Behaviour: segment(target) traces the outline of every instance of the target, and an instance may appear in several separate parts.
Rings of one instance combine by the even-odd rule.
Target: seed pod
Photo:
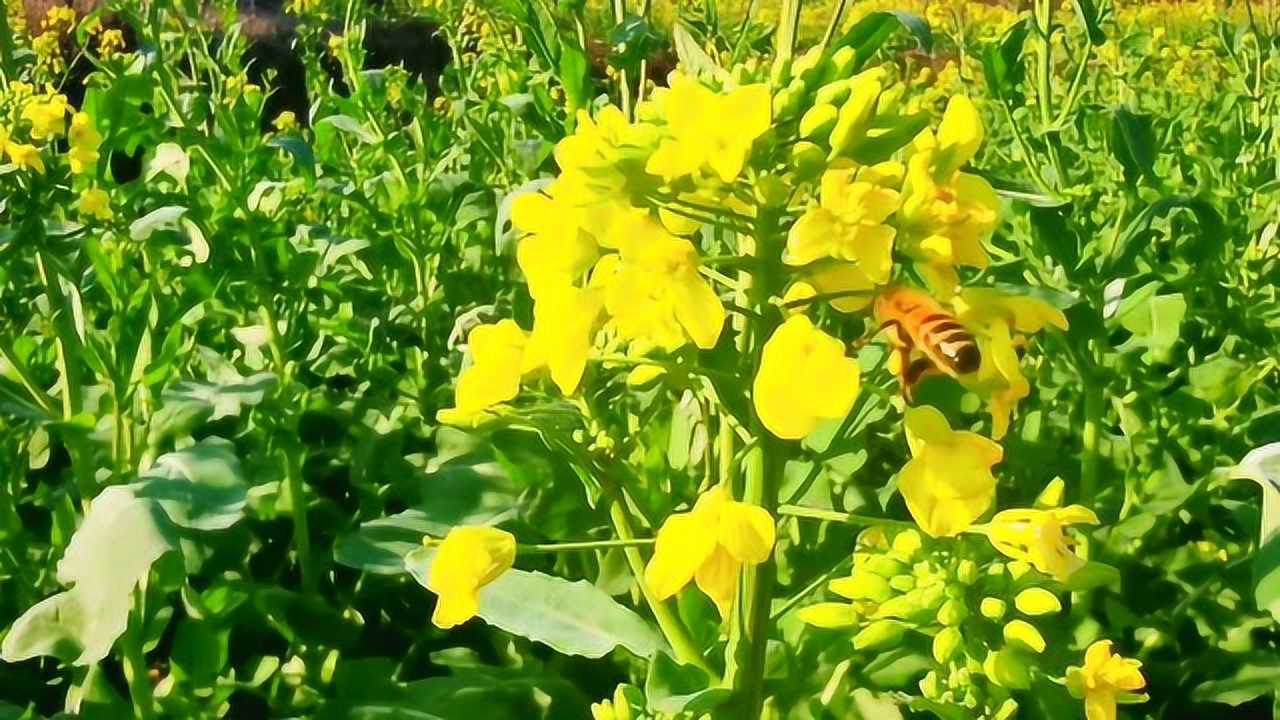
[[[799,133],[802,138],[813,140],[827,137],[836,123],[839,111],[834,105],[826,104],[820,104],[808,109],[799,122]]]
[[[944,629],[935,636],[932,645],[932,653],[935,660],[940,664],[946,664],[963,643],[963,635],[957,627],[949,627]]]
[[[853,644],[856,649],[860,650],[886,648],[895,646],[901,641],[906,629],[906,625],[896,620],[884,619],[872,623],[857,633],[853,639]]]

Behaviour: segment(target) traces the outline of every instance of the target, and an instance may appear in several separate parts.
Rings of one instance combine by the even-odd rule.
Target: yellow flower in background
[[[523,360],[523,369],[525,373],[546,366],[552,379],[565,395],[573,395],[582,378],[593,341],[598,317],[603,308],[603,295],[597,287],[584,289],[565,285],[543,293],[535,302],[534,325]]]
[[[107,192],[99,188],[94,187],[86,189],[80,193],[77,205],[77,211],[82,215],[93,217],[98,220],[103,221],[111,219],[114,214],[110,206],[110,198]]]
[[[930,406],[909,407],[905,414],[904,425],[912,457],[899,473],[898,486],[916,523],[930,536],[953,536],[965,530],[989,508],[995,496],[996,484],[991,468],[1003,459],[1003,451],[1000,445],[987,438],[972,432],[952,430],[941,412]]]
[[[65,132],[66,124],[66,117],[69,107],[65,96],[58,94],[53,94],[40,99],[33,98],[27,102],[22,111],[22,119],[31,124],[31,138],[36,141],[59,137]]]
[[[850,411],[859,389],[860,369],[857,361],[845,355],[843,342],[822,332],[805,315],[793,315],[777,329],[764,345],[760,367],[754,380],[752,396],[757,415],[768,430],[782,439],[800,439],[811,433],[822,419],[841,419]]]
[[[721,181],[731,184],[741,174],[755,141],[769,129],[771,121],[771,96],[767,84],[746,85],[724,93],[717,93],[691,77],[677,74],[673,78],[669,89],[663,93],[660,101],[665,112],[667,135],[647,162],[646,171],[668,181],[699,172],[703,167],[710,168]]]
[[[97,40],[97,54],[104,59],[109,59],[115,56],[124,50],[126,45],[124,36],[122,30],[114,28],[110,28],[102,31]]]
[[[1139,692],[1146,687],[1146,681],[1142,674],[1140,661],[1113,654],[1110,640],[1100,640],[1090,645],[1086,652],[1083,667],[1073,666],[1067,669],[1066,684],[1069,691],[1074,697],[1084,699],[1086,720],[1115,720],[1118,703],[1128,704],[1146,702],[1149,697]]]
[[[789,233],[784,261],[789,265],[801,266],[825,259],[833,259],[850,263],[872,284],[882,284],[888,281],[892,267],[892,252],[896,230],[884,223],[898,208],[900,196],[893,186],[901,180],[901,165],[891,162],[869,167],[850,166],[829,170],[822,176],[819,206],[808,211],[793,225]]]
[[[431,622],[438,627],[448,629],[467,621],[476,615],[479,609],[478,591],[512,567],[516,551],[516,541],[513,535],[497,528],[465,526],[451,529],[440,545],[431,563],[427,587],[438,596]]]
[[[12,163],[21,169],[31,169],[42,175],[45,171],[45,166],[39,148],[30,144],[25,144],[8,141],[5,147],[5,151]]]
[[[1009,509],[997,513],[988,525],[987,534],[993,546],[1001,553],[1013,559],[1028,562],[1038,570],[1064,582],[1086,562],[1074,553],[1074,543],[1064,532],[1064,527],[1076,524],[1098,524],[1099,520],[1092,510],[1079,505],[1071,505],[1066,507],[1041,510],[1031,509]]]
[[[659,601],[672,597],[692,581],[714,601],[722,617],[727,617],[732,608],[740,569],[744,564],[755,565],[767,561],[776,538],[774,520],[764,508],[734,500],[718,486],[700,496],[691,512],[670,515],[657,533],[654,554],[645,570],[645,582]]]
[[[697,249],[689,240],[672,235],[658,221],[647,215],[633,215],[617,226],[621,251],[601,258],[592,273],[591,285],[605,289],[605,303],[611,325],[622,339],[631,343],[633,351],[641,354],[652,348],[671,351],[691,340],[700,349],[710,349],[716,345],[724,323],[725,313],[721,300],[699,272],[701,261]]]
[[[984,135],[981,119],[971,101],[963,95],[955,95],[949,102],[936,135],[926,129],[912,145],[916,153],[909,158],[899,218],[904,250],[920,263],[922,272],[940,297],[950,295],[959,281],[954,266],[988,267],[988,258],[983,243],[998,223],[999,200],[989,183],[981,177],[960,171],[981,145]]]
[[[1068,326],[1065,315],[1055,307],[1034,297],[1009,295],[990,288],[969,288],[962,291],[951,300],[957,317],[974,335],[979,345],[982,361],[976,375],[966,384],[986,398],[992,421],[992,437],[999,440],[1006,434],[1012,413],[1022,399],[1030,394],[1030,385],[1022,373],[1017,349],[1023,344],[1021,334],[1040,332],[1049,325],[1065,331]]]
[[[468,337],[468,344],[472,362],[470,366],[463,370],[457,382],[455,392],[455,407],[440,411],[440,422],[465,423],[476,415],[495,405],[512,400],[518,395],[524,368],[528,334],[512,320],[504,319],[495,324],[480,325],[473,329]]]
[[[94,126],[89,116],[83,112],[76,112],[73,116],[68,134],[70,148],[67,155],[71,171],[75,174],[81,174],[93,169],[99,159],[99,154],[98,150],[103,139]]]
[[[297,119],[296,114],[292,111],[286,110],[278,114],[273,121],[273,125],[277,131],[284,132],[288,132],[297,128]]]

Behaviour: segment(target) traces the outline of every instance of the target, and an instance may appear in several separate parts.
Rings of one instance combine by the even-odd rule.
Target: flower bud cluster
[[[854,650],[872,653],[898,647],[912,632],[930,638],[934,665],[919,683],[920,692],[929,701],[962,709],[974,717],[1004,720],[1015,715],[1018,707],[1010,692],[1028,688],[1039,656],[1047,649],[1047,641],[1036,623],[1063,610],[1062,599],[1043,585],[1051,581],[1024,561],[1002,562],[970,557],[980,547],[957,543],[935,544],[913,528],[892,533],[873,527],[860,534],[855,550],[853,574],[832,581],[828,589],[846,602],[825,602],[801,609],[801,618],[813,626],[850,631]]]

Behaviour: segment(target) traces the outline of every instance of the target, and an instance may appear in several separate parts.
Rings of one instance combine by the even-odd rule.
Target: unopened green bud
[[[849,97],[852,87],[850,80],[844,79],[822,85],[814,94],[814,104],[827,104],[835,106],[839,106]]]
[[[826,629],[837,629],[851,627],[857,624],[859,618],[857,610],[853,605],[847,603],[827,602],[804,607],[798,611],[799,618],[807,624]]]
[[[889,578],[907,571],[908,566],[886,555],[873,555],[868,557],[864,563],[864,567],[869,571],[884,578]]]
[[[914,591],[917,595],[919,603],[922,607],[932,609],[937,608],[946,600],[946,587],[940,583],[935,583],[925,587],[919,587]]]
[[[822,173],[826,166],[826,151],[815,143],[804,141],[799,141],[792,146],[790,152],[790,163],[800,180],[805,180],[815,178]]]
[[[956,571],[956,577],[959,582],[966,585],[971,585],[978,579],[978,567],[976,563],[971,560],[966,559],[959,562]]]
[[[801,79],[809,88],[817,84],[826,68],[824,61],[822,47],[814,47],[793,62],[792,67],[792,77]]]
[[[757,179],[754,186],[756,198],[764,207],[780,207],[785,205],[791,189],[778,176],[771,173],[763,173]]]
[[[965,688],[970,685],[972,681],[971,676],[973,671],[965,667],[960,667],[955,669],[949,674],[948,681],[948,685],[953,688]]]
[[[980,613],[985,617],[991,620],[998,620],[1003,617],[1007,609],[1007,603],[1003,600],[993,597],[986,597],[981,600],[980,607]]]
[[[804,105],[809,92],[800,79],[794,79],[787,86],[775,94],[773,100],[773,113],[775,121],[782,121],[794,117]]]
[[[829,59],[824,71],[823,82],[830,82],[837,79],[846,78],[852,75],[857,55],[855,47],[849,46],[843,46],[833,52]]]
[[[1001,687],[1009,689],[1025,689],[1029,687],[1030,683],[1029,669],[1025,660],[1020,654],[1008,647],[1000,650],[989,652],[983,664],[983,671],[991,682]]]
[[[946,664],[963,643],[963,635],[957,627],[947,627],[935,636],[932,645],[932,653],[935,660],[940,664]]]
[[[1029,563],[1022,561],[1012,561],[1007,564],[1007,569],[1011,577],[1015,580],[1019,579],[1033,568]]]
[[[966,604],[962,599],[954,598],[945,602],[939,610],[937,614],[937,619],[939,623],[948,626],[956,626],[963,622],[969,615],[969,611]]]
[[[878,575],[860,570],[856,570],[853,576],[832,580],[828,586],[833,593],[852,600],[870,600],[876,602],[883,602],[893,595],[887,580]]]
[[[921,611],[922,607],[917,597],[911,593],[891,598],[880,604],[873,616],[881,618],[907,618]]]
[[[876,114],[881,116],[896,114],[906,89],[901,83],[895,83],[884,90],[881,94],[877,101]]]
[[[809,109],[800,120],[799,131],[801,137],[807,139],[818,139],[827,137],[835,125],[839,111],[834,105],[826,104],[819,104]]]
[[[882,89],[880,82],[872,79],[854,83],[849,99],[841,107],[838,117],[830,136],[831,151],[828,157],[833,159],[850,151],[865,135],[866,129],[875,111],[876,101]]]
[[[780,88],[786,85],[791,79],[793,61],[791,57],[776,59],[771,68],[770,73],[770,85],[776,88]]]
[[[887,648],[895,646],[901,641],[906,629],[906,625],[896,620],[882,619],[872,623],[857,633],[852,640],[855,649],[861,650]]]
[[[1062,603],[1055,594],[1044,588],[1033,587],[1022,591],[1015,597],[1014,604],[1018,611],[1027,615],[1036,616],[1054,613],[1062,610]]]
[[[889,580],[890,587],[899,592],[906,592],[915,588],[916,582],[912,575],[896,575]]]
[[[1037,629],[1027,621],[1016,619],[1006,624],[1003,629],[1003,634],[1007,643],[1017,643],[1038,654],[1043,652],[1046,647],[1046,641]]]
[[[921,534],[917,531],[913,529],[907,529],[894,536],[892,543],[892,551],[905,561],[910,561],[920,550],[923,546],[923,540]]]

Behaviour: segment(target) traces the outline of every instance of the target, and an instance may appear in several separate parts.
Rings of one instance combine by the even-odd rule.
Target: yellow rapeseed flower
[[[110,198],[107,192],[99,188],[94,187],[86,189],[80,193],[77,205],[77,210],[79,214],[96,218],[98,220],[103,221],[111,219],[114,214],[110,206]]]
[[[11,162],[21,169],[31,169],[42,175],[45,171],[45,166],[39,148],[30,144],[25,144],[8,141],[5,147],[5,151]]]
[[[784,260],[788,265],[797,266],[833,259],[839,263],[823,262],[813,277],[824,276],[812,283],[825,293],[867,290],[888,281],[892,268],[892,252],[896,231],[885,223],[898,208],[900,196],[894,187],[901,182],[902,169],[899,163],[888,162],[869,167],[848,166],[829,170],[822,176],[819,205],[806,212],[790,229]],[[868,292],[863,300],[851,299],[844,304],[852,309],[863,307],[871,300]]]
[[[1074,543],[1064,534],[1064,526],[1075,524],[1098,524],[1098,519],[1091,509],[1078,505],[1043,510],[1027,509],[1009,509],[997,513],[988,525],[987,534],[992,544],[998,551],[1011,558],[1031,563],[1035,568],[1064,582],[1078,569],[1085,564],[1073,551]]]
[[[920,527],[931,536],[953,536],[965,530],[989,508],[995,496],[996,482],[990,468],[1003,459],[1003,450],[999,444],[973,432],[952,430],[941,412],[929,406],[907,408],[904,423],[907,438],[913,458],[900,470],[898,485],[912,515]]]
[[[859,389],[860,369],[857,361],[845,355],[843,342],[820,331],[805,315],[793,315],[775,331],[763,347],[760,367],[753,384],[753,402],[758,416],[769,431],[783,439],[800,439],[811,433],[822,419],[841,419],[850,411]]]
[[[660,101],[666,117],[666,136],[648,161],[646,170],[667,180],[688,176],[708,167],[724,183],[734,182],[742,172],[755,141],[769,129],[771,122],[771,97],[767,84],[746,85],[724,93],[717,93],[693,78],[676,74]]]
[[[646,214],[628,216],[627,222],[617,225],[621,245],[620,252],[601,258],[591,275],[591,286],[603,288],[611,325],[622,339],[630,342],[634,352],[641,353],[653,348],[671,351],[691,341],[700,349],[710,349],[716,345],[724,324],[725,312],[721,300],[699,271],[701,261],[696,247],[688,240],[671,234],[657,220]]]
[[[1128,704],[1145,702],[1148,698],[1139,692],[1146,687],[1146,681],[1142,674],[1140,661],[1113,654],[1110,640],[1100,640],[1090,645],[1086,652],[1083,667],[1072,666],[1067,670],[1066,685],[1073,696],[1084,700],[1086,720],[1115,720],[1118,703]]]
[[[546,193],[528,193],[517,197],[512,206],[511,218],[514,227],[526,233],[517,246],[517,261],[525,276],[531,295],[536,299],[544,288],[555,288],[576,283],[598,259],[600,248],[593,234],[584,229],[584,212],[558,195],[558,183],[553,183]]]
[[[66,115],[69,108],[66,97],[59,94],[53,94],[40,98],[33,98],[26,103],[22,111],[22,118],[31,124],[31,139],[36,140],[42,140],[59,137],[65,132],[66,122]]]
[[[565,395],[573,394],[581,381],[593,341],[598,318],[603,308],[603,295],[598,288],[580,288],[564,285],[543,292],[535,301],[534,325],[523,360],[523,369],[526,373],[546,365],[552,379]]]
[[[974,335],[980,347],[982,362],[970,385],[973,389],[986,398],[992,421],[992,438],[1001,439],[1007,431],[1012,413],[1022,399],[1030,394],[1030,385],[1022,373],[1017,349],[1021,342],[1020,334],[1037,333],[1049,325],[1066,331],[1068,324],[1065,316],[1060,310],[1034,297],[1009,295],[990,288],[969,288],[961,291],[952,301],[957,317]]]
[[[950,295],[958,281],[954,267],[958,265],[986,268],[989,260],[982,243],[993,231],[998,221],[999,201],[993,189],[984,178],[958,170],[973,157],[983,140],[984,130],[976,109],[967,97],[958,94],[951,98],[935,136],[930,130],[923,131],[914,144],[915,154],[909,159],[899,216],[905,251],[921,263],[921,270],[939,295]]]
[[[77,112],[73,115],[68,135],[70,148],[67,155],[71,171],[75,174],[79,174],[92,170],[98,161],[102,138],[94,126],[89,116],[83,112]]]
[[[297,119],[296,114],[292,111],[287,110],[280,112],[272,122],[277,131],[284,132],[289,132],[297,128]]]
[[[438,627],[448,629],[465,622],[476,615],[479,610],[478,590],[495,580],[513,566],[516,550],[516,541],[513,535],[500,529],[488,527],[462,526],[451,529],[440,545],[431,564],[427,587],[438,596],[431,622]]]
[[[700,497],[691,512],[672,514],[657,532],[654,555],[645,570],[645,582],[657,600],[664,600],[676,594],[692,581],[714,601],[722,617],[727,616],[732,608],[740,569],[744,564],[757,565],[768,559],[775,540],[774,520],[764,508],[734,500],[718,485]]]
[[[518,395],[525,364],[525,353],[529,335],[512,320],[504,319],[495,324],[480,325],[473,329],[468,336],[468,344],[472,362],[459,376],[455,391],[455,407],[443,410],[439,414],[440,421],[455,424],[466,423],[492,406],[512,400]]]

